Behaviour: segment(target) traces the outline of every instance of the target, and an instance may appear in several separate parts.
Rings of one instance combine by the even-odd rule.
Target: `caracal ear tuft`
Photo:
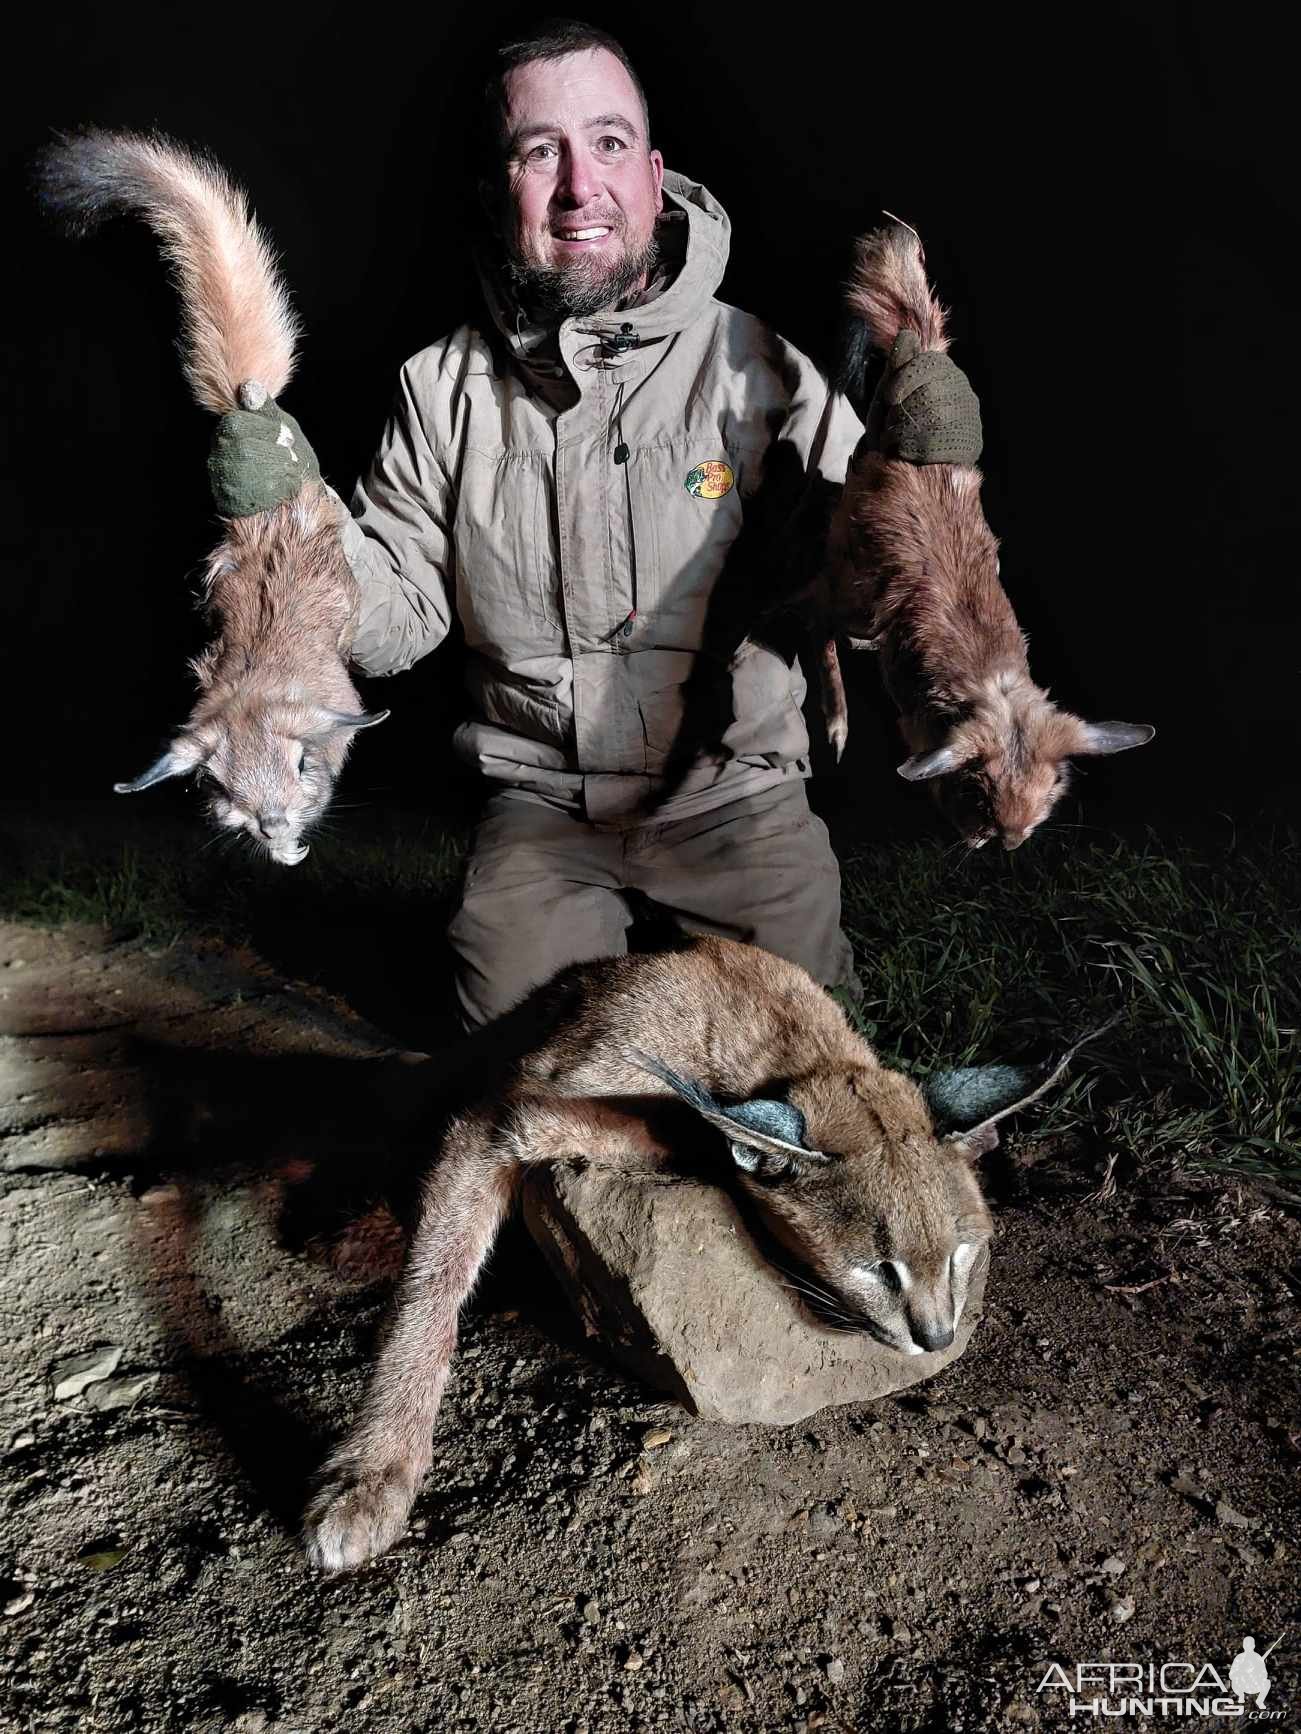
[[[1156,731],[1153,726],[1111,721],[1100,723],[1087,723],[1083,725],[1084,745],[1073,749],[1076,754],[1097,755],[1108,755],[1146,744],[1153,739]]]

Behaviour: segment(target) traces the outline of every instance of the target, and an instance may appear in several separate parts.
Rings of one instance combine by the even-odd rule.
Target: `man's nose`
[[[598,190],[598,182],[594,166],[583,152],[566,151],[563,156],[558,179],[557,193],[566,204],[575,208],[581,208],[591,201]]]

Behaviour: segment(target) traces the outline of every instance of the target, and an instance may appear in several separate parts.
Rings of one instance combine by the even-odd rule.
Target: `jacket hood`
[[[558,331],[532,325],[506,292],[499,271],[490,268],[481,254],[478,260],[480,282],[494,326],[508,344],[514,361],[526,371],[552,375],[562,370],[559,361],[559,336],[575,326],[585,332],[613,334],[629,326],[639,343],[671,337],[695,321],[710,303],[724,275],[730,251],[730,221],[721,203],[700,183],[666,169],[663,181],[664,209],[655,226],[663,263],[669,267],[671,279],[645,302],[579,319],[565,319]]]

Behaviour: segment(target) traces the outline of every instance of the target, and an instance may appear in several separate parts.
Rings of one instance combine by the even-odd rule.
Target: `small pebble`
[[[80,1395],[89,1385],[107,1378],[113,1374],[123,1353],[122,1346],[107,1345],[85,1353],[63,1358],[51,1367],[54,1400],[63,1400]]]
[[[11,1617],[22,1613],[31,1606],[34,1600],[34,1593],[30,1590],[11,1599],[4,1604],[3,1612],[5,1617]]]
[[[644,1664],[644,1658],[638,1650],[634,1649],[629,1652],[624,1664],[625,1671],[635,1672],[640,1670]]]
[[[826,1664],[825,1671],[829,1684],[839,1684],[843,1681],[845,1673],[845,1666],[843,1660],[838,1657],[833,1657]]]
[[[1123,1624],[1129,1621],[1134,1616],[1136,1604],[1133,1597],[1114,1598],[1109,1604],[1108,1613],[1116,1624]]]
[[[654,1450],[672,1441],[673,1433],[669,1429],[658,1427],[648,1429],[643,1433],[641,1441],[644,1450]]]

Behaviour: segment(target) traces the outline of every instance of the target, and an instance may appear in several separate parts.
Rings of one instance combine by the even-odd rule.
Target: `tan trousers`
[[[460,909],[449,927],[449,938],[458,959],[457,991],[466,1025],[472,1028],[496,1018],[567,964],[625,954],[632,911],[623,892],[641,892],[685,931],[725,936],[760,946],[804,966],[824,986],[854,986],[852,949],[840,929],[840,874],[825,825],[809,810],[802,781],[674,822],[601,827],[510,792],[492,797],[474,836]]]

